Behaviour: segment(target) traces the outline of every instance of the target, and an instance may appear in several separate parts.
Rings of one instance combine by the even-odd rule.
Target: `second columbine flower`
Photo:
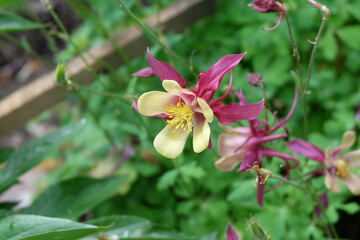
[[[148,59],[150,66],[147,72],[152,72],[163,80],[162,85],[166,92],[158,91],[153,91],[142,94],[138,100],[137,105],[138,110],[142,115],[152,117],[159,117],[165,119],[167,124],[165,128],[155,137],[154,144],[155,149],[162,155],[168,158],[174,158],[180,155],[184,147],[189,134],[193,132],[193,150],[198,153],[206,149],[210,143],[210,129],[209,125],[216,116],[221,123],[226,124],[235,122],[243,119],[250,120],[256,118],[261,112],[264,104],[263,100],[256,104],[252,104],[242,105],[234,103],[226,105],[220,103],[230,92],[231,86],[231,82],[228,90],[224,96],[211,101],[218,88],[222,78],[240,62],[245,53],[228,55],[223,57],[205,72],[199,74],[199,81],[194,89],[187,89],[185,80],[181,76],[173,67],[168,64],[157,60],[148,52]]]

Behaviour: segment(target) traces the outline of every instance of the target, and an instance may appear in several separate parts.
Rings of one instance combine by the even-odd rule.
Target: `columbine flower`
[[[243,127],[233,128],[225,126],[222,128],[229,133],[220,135],[218,142],[219,151],[222,156],[222,158],[215,163],[217,168],[223,171],[230,171],[236,167],[240,162],[241,164],[238,171],[242,172],[255,170],[257,172],[258,200],[259,205],[263,206],[263,198],[264,188],[267,179],[271,176],[271,172],[262,168],[262,157],[275,157],[285,160],[287,173],[286,177],[288,177],[288,171],[298,165],[298,160],[292,156],[267,148],[262,144],[284,138],[288,137],[288,133],[283,134],[271,135],[273,133],[281,127],[284,127],[285,123],[289,120],[295,108],[297,101],[297,90],[293,105],[287,117],[270,129],[267,121],[254,119],[249,121],[250,128]],[[247,103],[243,95],[240,92],[239,97],[243,103]],[[293,160],[297,163],[292,166],[290,165],[289,160]]]
[[[245,53],[229,55],[223,57],[205,72],[199,74],[199,81],[193,90],[186,88],[186,82],[173,67],[168,64],[154,59],[148,50],[148,60],[152,71],[163,81],[162,85],[166,92],[157,91],[153,91],[142,94],[135,105],[140,113],[145,116],[154,117],[160,117],[166,119],[167,125],[156,137],[154,141],[154,147],[160,154],[168,158],[174,158],[181,154],[189,134],[193,132],[193,150],[198,153],[202,151],[208,147],[210,142],[210,130],[209,123],[213,122],[214,114],[222,124],[232,123],[244,119],[250,120],[255,118],[261,113],[264,103],[263,101],[256,104],[251,104],[241,105],[232,103],[228,105],[224,105],[219,102],[227,97],[231,89],[231,79],[229,88],[225,95],[212,101],[211,100],[216,92],[223,77],[239,63],[245,54]]]
[[[227,233],[226,240],[239,240],[239,239],[236,233],[232,227],[231,226],[230,224],[227,229]]]
[[[316,170],[317,175],[325,175],[325,184],[327,188],[333,192],[340,192],[340,186],[337,179],[341,180],[350,190],[354,195],[360,195],[360,177],[350,172],[350,168],[360,167],[360,149],[346,154],[342,153],[352,147],[356,139],[354,131],[348,131],[344,133],[341,144],[335,148],[328,148],[325,153],[317,147],[305,141],[298,139],[293,140],[287,143],[288,148],[293,152],[319,162],[326,167],[323,171]]]
[[[257,11],[262,13],[275,12],[280,12],[280,16],[278,21],[276,25],[274,27],[270,28],[264,28],[264,30],[273,30],[277,28],[280,24],[285,14],[285,10],[283,6],[282,5],[282,0],[256,0],[248,5]]]

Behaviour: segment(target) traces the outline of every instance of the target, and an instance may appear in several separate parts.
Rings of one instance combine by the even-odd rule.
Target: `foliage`
[[[329,225],[344,224],[344,214],[353,215],[359,212],[358,198],[351,198],[350,192],[344,188],[340,195],[325,190],[323,176],[301,184],[315,195],[327,194],[330,203],[323,212],[327,219],[313,213],[318,201],[302,190],[287,183],[264,195],[264,207],[257,206],[256,197],[256,170],[244,173],[219,171],[214,164],[220,157],[217,150],[219,134],[224,131],[217,122],[210,123],[212,148],[195,154],[189,141],[180,157],[168,160],[155,152],[152,141],[165,125],[161,119],[142,117],[133,107],[133,100],[148,91],[161,90],[161,81],[156,77],[145,79],[131,76],[135,71],[148,66],[144,47],[144,57],[126,61],[125,65],[115,69],[109,66],[106,72],[96,73],[96,81],[89,85],[91,90],[125,96],[125,100],[93,94],[78,87],[57,109],[51,111],[59,116],[61,125],[67,125],[44,137],[33,140],[16,150],[0,148],[0,164],[6,164],[0,171],[0,191],[4,191],[16,183],[21,175],[51,157],[61,164],[40,181],[37,194],[31,206],[15,211],[12,204],[0,206],[0,239],[163,239],[225,239],[225,228],[231,221],[241,239],[251,239],[254,235],[248,230],[249,223],[258,222],[273,239],[327,239]],[[162,48],[158,41],[149,36],[151,53],[158,59],[173,65],[187,81],[190,90],[195,86],[197,80],[193,73],[204,72],[222,56],[235,53],[248,52],[240,64],[235,68],[232,88],[237,91],[241,89],[250,103],[261,101],[264,92],[246,82],[247,74],[253,72],[262,73],[267,106],[283,120],[293,104],[295,82],[299,83],[285,19],[274,31],[264,31],[263,27],[273,26],[278,18],[278,13],[260,14],[246,5],[251,1],[217,0],[218,9],[214,15],[201,20],[180,33],[170,33],[165,36],[156,28],[156,32],[162,42],[190,65],[190,70]],[[323,150],[338,145],[345,130],[359,130],[359,119],[355,117],[360,103],[359,85],[357,79],[360,67],[360,26],[359,3],[348,0],[323,1],[332,13],[320,40],[305,107],[309,120],[307,130],[303,128],[304,104],[301,100],[287,125],[291,136],[276,142],[271,142],[265,146],[287,154],[291,154],[284,144],[288,139],[305,138]],[[67,46],[63,51],[54,52],[57,62],[65,62],[87,50],[115,37],[134,22],[114,1],[65,1],[84,21],[67,39],[61,31],[52,35],[66,40]],[[283,0],[292,29],[293,36],[300,52],[302,77],[306,77],[312,46],[309,41],[314,40],[321,22],[321,12],[306,1]],[[174,1],[150,1],[150,7],[141,6],[141,1],[125,1],[131,11],[142,19],[169,5]],[[4,16],[10,16],[15,25],[0,24],[0,31],[20,30],[48,26],[27,21],[7,12]],[[290,179],[300,179],[301,175],[316,169],[318,164],[298,155],[300,166],[291,172]],[[280,177],[285,175],[283,163],[272,157],[262,166]],[[221,97],[226,91],[230,79],[226,75],[215,97]],[[276,187],[280,180],[268,178],[266,188]],[[233,90],[224,103],[239,102]],[[267,112],[268,121],[272,127],[278,121]],[[248,127],[247,122],[237,122],[232,127]],[[351,238],[352,236],[339,232],[341,238]],[[0,1],[1,7],[10,1]],[[358,149],[360,143],[356,142],[354,149]],[[133,154],[127,155],[130,148]]]

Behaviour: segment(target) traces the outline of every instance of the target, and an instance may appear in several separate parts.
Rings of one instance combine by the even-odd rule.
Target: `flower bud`
[[[64,64],[58,64],[56,68],[54,76],[55,76],[55,79],[57,83],[63,86],[67,86],[66,69]]]
[[[248,76],[248,80],[249,84],[256,87],[261,85],[262,83],[263,85],[263,78],[261,74],[255,73],[249,73]]]
[[[247,221],[249,222],[249,226],[248,228],[257,239],[262,240],[271,240],[271,238],[259,223],[254,220],[254,218],[251,218]]]

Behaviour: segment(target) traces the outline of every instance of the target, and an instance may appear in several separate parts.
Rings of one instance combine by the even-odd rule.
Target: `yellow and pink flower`
[[[233,103],[226,105],[219,103],[230,93],[231,87],[231,82],[228,90],[223,96],[211,101],[218,88],[220,83],[224,76],[238,64],[246,53],[227,55],[223,57],[205,72],[200,74],[198,83],[194,89],[190,89],[186,88],[186,81],[171,65],[157,60],[148,52],[148,59],[150,67],[139,71],[133,75],[140,77],[147,77],[156,74],[162,81],[162,85],[165,91],[153,91],[142,94],[134,105],[142,115],[150,117],[159,117],[165,119],[167,124],[165,128],[155,137],[154,144],[155,149],[163,156],[169,158],[175,158],[181,154],[184,148],[187,139],[190,133],[193,133],[193,150],[198,153],[206,149],[210,143],[210,129],[209,125],[213,120],[215,116],[223,124],[233,123],[237,121],[245,119],[250,120],[256,118],[261,112],[264,105],[263,100],[256,104],[250,104],[242,105]]]

